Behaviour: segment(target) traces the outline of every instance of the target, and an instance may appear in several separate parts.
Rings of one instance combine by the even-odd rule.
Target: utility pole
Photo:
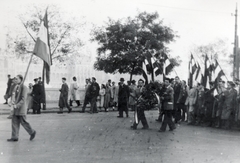
[[[239,79],[239,63],[238,48],[238,43],[237,28],[237,16],[238,12],[237,8],[237,4],[236,4],[235,17],[235,29],[234,42],[233,57],[233,80],[238,79]]]

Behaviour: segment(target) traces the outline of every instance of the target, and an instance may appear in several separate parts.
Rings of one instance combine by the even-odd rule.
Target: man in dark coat
[[[170,84],[169,79],[166,78],[165,81],[165,85],[166,89],[162,97],[161,98],[163,101],[163,105],[164,117],[161,128],[160,128],[159,132],[165,132],[167,125],[169,126],[170,131],[172,131],[176,128],[172,120],[173,103],[174,101],[174,91]]]
[[[180,111],[181,121],[184,122],[185,120],[186,108],[185,104],[188,94],[187,95],[187,90],[186,81],[183,80],[182,83],[180,91],[179,97],[177,101],[178,106]],[[182,116],[181,114],[182,111]]]
[[[119,116],[116,117],[121,118],[123,117],[123,111],[125,111],[126,115],[127,118],[128,116],[128,108],[127,104],[128,106],[129,94],[130,96],[129,88],[128,86],[124,84],[124,78],[120,78],[119,92],[118,95],[118,106]]]
[[[89,88],[91,84],[91,79],[90,78],[85,80],[86,81],[85,90],[85,96],[83,105],[82,109],[83,110],[79,112],[81,113],[85,113],[85,109],[87,104],[90,103],[91,98],[90,97]]]
[[[235,85],[232,81],[228,81],[227,85],[227,89],[223,94],[223,95],[225,98],[224,105],[223,103],[223,108],[222,112],[221,119],[224,125],[223,127],[226,129],[230,129],[232,125],[232,123],[235,118],[235,113],[237,101],[237,91],[234,89]]]
[[[41,103],[42,93],[42,88],[40,84],[38,82],[38,78],[36,78],[35,80],[34,78],[35,85],[34,83],[32,92],[33,102],[33,107],[32,105],[33,110],[33,114],[41,114],[41,110],[40,112],[41,106],[40,107]]]
[[[4,96],[4,97],[6,101],[4,104],[8,104],[9,93],[12,82],[11,75],[6,76],[8,77],[7,87],[6,92]]]
[[[66,82],[66,78],[64,77],[63,76],[62,81],[63,83],[61,89],[58,91],[60,91],[59,104],[60,112],[59,110],[58,114],[62,114],[63,112],[63,108],[66,107],[68,108],[68,112],[69,114],[72,110],[68,104],[68,96],[69,88]]]
[[[91,106],[89,114],[90,112],[90,114],[93,113],[98,113],[97,108],[97,103],[96,105],[98,95],[99,95],[100,88],[98,83],[96,82],[96,78],[94,77],[92,77],[92,82],[90,86],[89,87],[89,91],[88,89],[89,93]]]
[[[181,83],[181,82],[178,76],[175,77],[175,82],[173,87],[174,91],[174,102],[173,104],[174,108],[173,115],[175,119],[175,123],[178,123],[181,119],[181,110],[180,105],[178,100],[180,96],[181,86],[182,88]]]

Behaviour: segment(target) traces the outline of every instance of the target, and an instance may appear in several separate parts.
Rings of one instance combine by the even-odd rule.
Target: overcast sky
[[[235,13],[236,4],[237,0],[159,0],[81,0],[15,0],[0,0],[0,46],[3,49],[5,45],[5,35],[8,29],[24,30],[18,17],[21,14],[25,13],[29,5],[58,4],[67,15],[84,16],[86,21],[101,26],[107,21],[108,17],[115,19],[125,18],[129,16],[134,17],[139,11],[158,12],[165,25],[170,26],[180,36],[173,44],[172,42],[169,46],[171,50],[170,56],[175,56],[179,55],[183,61],[182,66],[176,69],[180,76],[185,76],[182,78],[187,79],[187,61],[189,60],[189,56],[193,46],[202,45],[212,42],[218,38],[226,40],[226,41],[229,46],[229,53],[232,53],[233,44],[232,43],[234,39],[234,29],[235,17],[230,14]]]

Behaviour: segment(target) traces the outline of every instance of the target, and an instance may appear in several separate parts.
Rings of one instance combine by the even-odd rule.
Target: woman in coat
[[[101,88],[99,92],[100,99],[99,108],[100,112],[102,107],[103,109],[104,104],[104,100],[106,89],[105,85],[103,84],[102,83]]]
[[[110,83],[106,83],[105,95],[104,100],[104,106],[103,106],[105,110],[105,112],[108,112],[109,105],[111,98],[111,88],[109,84]]]

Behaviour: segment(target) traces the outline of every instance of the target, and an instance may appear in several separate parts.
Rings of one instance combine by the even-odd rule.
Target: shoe
[[[68,111],[68,113],[71,113],[72,109],[73,108],[69,108]]]
[[[165,131],[160,129],[160,130],[157,131],[159,132],[165,132]]]
[[[93,113],[98,113],[98,111],[94,111]]]
[[[64,114],[62,113],[64,112],[61,111],[57,112],[57,114]]]
[[[90,111],[87,113],[94,114],[92,113],[94,112]]]
[[[123,118],[123,116],[116,116],[119,118]]]
[[[6,102],[4,103],[2,104],[9,104]]]
[[[85,113],[85,111],[78,111],[81,113]]]
[[[159,122],[163,122],[161,120],[157,119],[155,119],[155,121]]]
[[[30,137],[30,141],[31,141],[35,138],[36,132],[35,130],[31,135]]]
[[[128,113],[126,116],[127,117],[129,117]]]
[[[11,119],[12,119],[12,116],[9,116],[6,118]]]
[[[19,140],[17,139],[10,138],[12,139],[7,139],[8,142],[14,142]]]
[[[137,128],[136,126],[131,126],[130,128],[134,130],[138,129]]]
[[[170,129],[168,130],[170,131],[172,131],[177,128],[172,128]]]
[[[144,130],[150,129],[148,128],[150,127],[146,126],[141,128]]]

